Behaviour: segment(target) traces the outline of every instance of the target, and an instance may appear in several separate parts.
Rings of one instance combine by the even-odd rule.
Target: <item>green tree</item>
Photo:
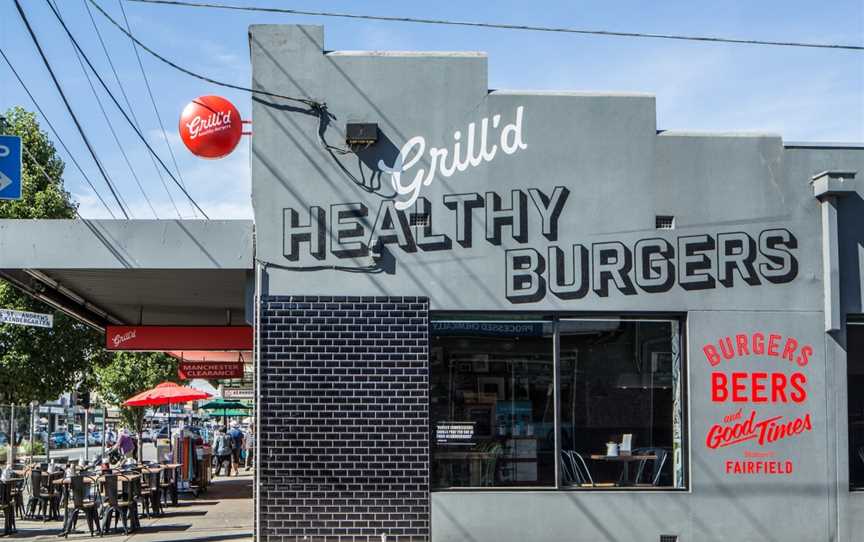
[[[50,329],[4,324],[0,325],[0,402],[24,404],[34,401],[44,402],[55,399],[92,375],[92,367],[108,359],[102,347],[103,334],[59,312],[54,314],[54,327]],[[62,178],[64,166],[48,136],[41,130],[34,114],[15,106],[0,117],[0,132],[22,136],[22,144],[27,150],[22,158],[22,200],[0,202],[0,218],[30,219],[34,218],[51,219],[71,218],[75,216],[76,205],[64,188]],[[6,282],[0,281],[0,307],[44,313],[54,313],[52,308],[22,293]]]
[[[45,132],[41,130],[34,113],[27,111],[20,107],[13,107],[2,114],[0,121],[0,133],[20,136],[25,150],[22,157],[22,199],[16,200],[0,201],[0,218],[16,218],[23,219],[42,218],[74,218],[78,206],[64,188],[62,177],[65,166]]]
[[[107,404],[120,408],[122,420],[125,424],[140,434],[143,428],[145,408],[139,407],[122,407],[122,403],[129,398],[164,381],[178,381],[177,366],[177,359],[160,352],[148,353],[116,352],[109,363],[96,368],[95,375],[96,391]]]

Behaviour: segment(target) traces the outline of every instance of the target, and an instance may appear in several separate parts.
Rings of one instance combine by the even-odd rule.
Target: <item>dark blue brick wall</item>
[[[263,298],[261,308],[260,415],[260,539],[264,541],[380,541],[382,532],[389,541],[421,541],[429,537],[428,300],[414,297],[338,297],[292,296]]]

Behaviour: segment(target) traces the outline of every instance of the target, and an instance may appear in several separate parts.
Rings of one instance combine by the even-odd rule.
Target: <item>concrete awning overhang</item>
[[[253,222],[244,220],[19,220],[0,220],[0,276],[29,294],[97,328],[109,325],[247,325],[246,310],[253,283]]]

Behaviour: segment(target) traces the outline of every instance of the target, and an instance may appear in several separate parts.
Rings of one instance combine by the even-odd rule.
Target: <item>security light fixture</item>
[[[346,144],[353,149],[370,146],[376,142],[378,138],[378,127],[377,123],[347,123],[346,128]]]

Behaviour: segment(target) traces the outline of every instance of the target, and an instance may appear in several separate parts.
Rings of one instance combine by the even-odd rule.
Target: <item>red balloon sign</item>
[[[218,96],[202,96],[192,101],[184,108],[179,121],[179,129],[181,138],[188,149],[197,156],[212,159],[221,158],[231,153],[236,147],[242,135],[242,121],[238,110],[230,101]]]

